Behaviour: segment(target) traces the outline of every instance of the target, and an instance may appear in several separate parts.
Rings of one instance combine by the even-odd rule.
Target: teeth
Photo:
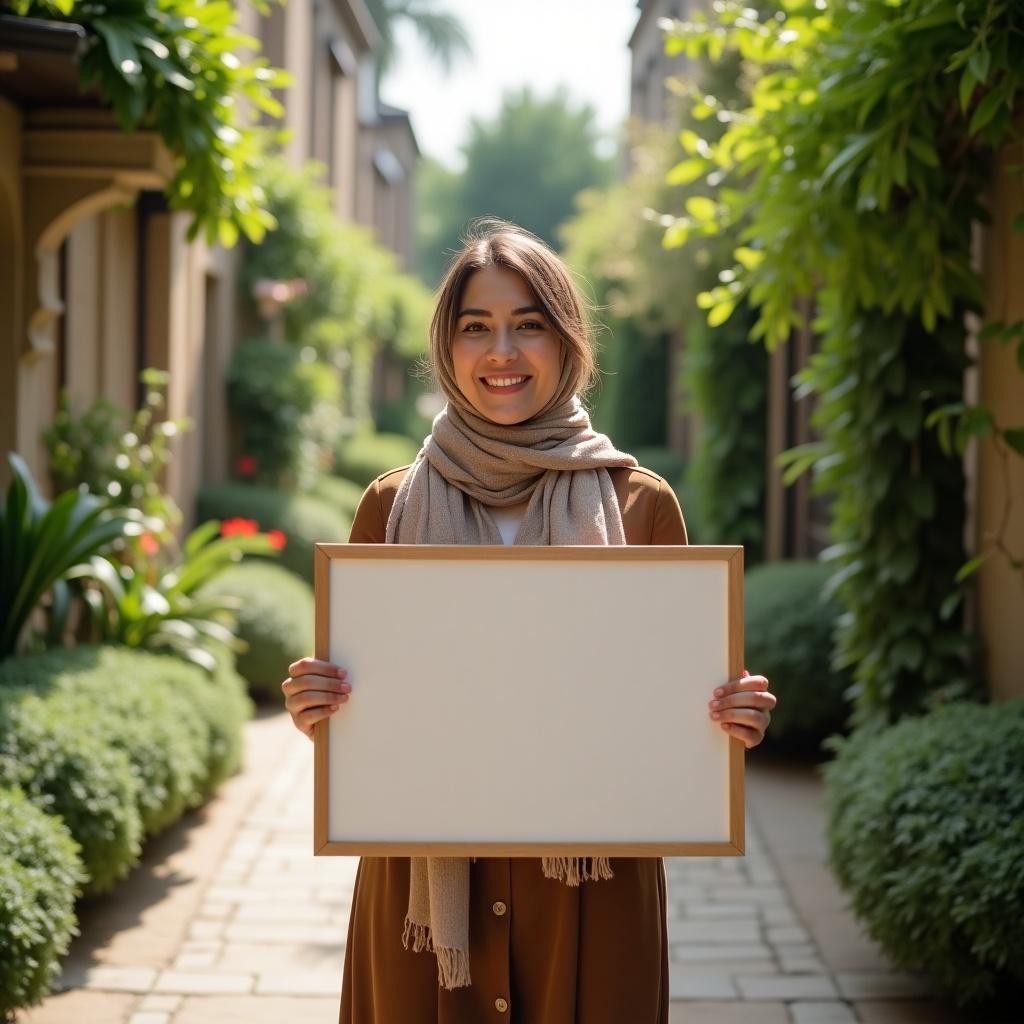
[[[526,378],[522,376],[518,377],[498,378],[485,378],[485,379],[489,385],[502,387],[517,384],[525,380]]]

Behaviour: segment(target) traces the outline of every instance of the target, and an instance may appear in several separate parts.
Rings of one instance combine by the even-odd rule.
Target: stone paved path
[[[17,1019],[25,1024],[323,1024],[336,1020],[343,951],[356,859],[311,857],[311,747],[280,713],[250,723],[248,768],[210,806],[149,846],[144,864],[112,896],[83,908],[82,933],[66,963],[59,993]],[[748,760],[747,855],[743,858],[669,859],[672,1022],[678,1024],[960,1024],[966,1019],[930,1000],[924,979],[895,973],[861,935],[824,865],[818,783],[808,769],[789,770],[758,761],[756,754]]]

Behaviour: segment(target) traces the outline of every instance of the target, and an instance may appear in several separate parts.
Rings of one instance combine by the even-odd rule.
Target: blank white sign
[[[567,844],[589,855],[640,846],[647,852],[741,852],[734,794],[742,801],[741,766],[731,739],[707,715],[712,689],[740,671],[730,672],[730,622],[735,623],[736,548],[571,548],[485,547],[449,549],[391,545],[318,545],[318,647],[325,638],[327,649],[316,653],[348,669],[353,694],[318,732],[317,806],[321,816],[317,852],[414,854],[563,853]]]

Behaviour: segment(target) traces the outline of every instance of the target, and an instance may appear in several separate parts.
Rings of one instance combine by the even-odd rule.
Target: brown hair
[[[562,343],[564,385],[556,401],[565,401],[574,394],[584,397],[593,385],[597,372],[594,350],[594,333],[589,309],[564,262],[542,239],[512,222],[495,217],[480,217],[471,221],[462,237],[463,247],[451,260],[439,288],[437,303],[430,325],[428,365],[437,384],[449,399],[459,395],[451,358],[451,346],[457,324],[459,307],[466,280],[476,270],[493,265],[511,269],[522,277]]]

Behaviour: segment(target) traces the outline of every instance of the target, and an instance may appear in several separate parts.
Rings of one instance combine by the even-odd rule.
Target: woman
[[[595,374],[592,337],[581,298],[560,258],[535,236],[506,222],[488,217],[475,223],[465,247],[448,268],[430,329],[431,368],[447,400],[414,464],[384,474],[367,488],[355,516],[349,541],[363,543],[686,544],[682,512],[669,485],[594,431],[580,402]],[[668,1017],[668,955],[664,866],[661,858],[476,858],[362,858],[357,873],[345,960],[340,1024],[475,1024],[490,1020],[542,1024],[666,1024]],[[282,686],[295,726],[310,737],[317,721],[336,713],[357,691],[343,669],[308,657],[292,665]],[[775,701],[765,677],[746,673],[713,691],[708,715],[749,748],[761,742]]]

